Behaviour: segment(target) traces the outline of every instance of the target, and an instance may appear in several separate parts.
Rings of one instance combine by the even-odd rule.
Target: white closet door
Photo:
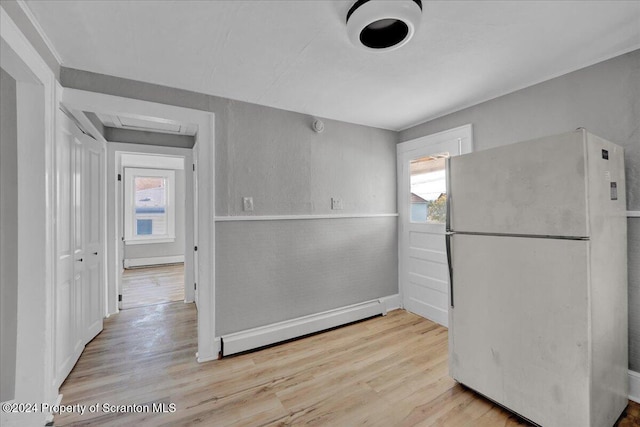
[[[82,314],[83,308],[83,290],[86,273],[85,265],[84,261],[86,257],[84,243],[84,210],[85,206],[84,181],[85,168],[84,149],[82,141],[78,137],[77,132],[74,126],[73,131],[74,135],[73,146],[73,168],[72,172],[73,190],[73,202],[72,213],[73,221],[72,226],[73,258],[73,290],[74,298],[72,311],[74,320],[73,353],[75,362],[83,350],[84,344],[83,323]]]
[[[56,252],[57,260],[55,298],[55,372],[56,386],[60,386],[75,364],[86,344],[102,330],[104,281],[104,234],[103,175],[104,149],[101,144],[81,133],[70,119],[60,110],[56,143]]]
[[[56,258],[57,262],[56,271],[55,304],[55,369],[56,387],[63,382],[75,363],[74,352],[76,329],[74,313],[76,285],[74,270],[74,248],[75,200],[74,196],[75,184],[74,178],[75,168],[74,158],[76,145],[73,130],[74,125],[69,118],[58,110],[59,116],[56,143]]]

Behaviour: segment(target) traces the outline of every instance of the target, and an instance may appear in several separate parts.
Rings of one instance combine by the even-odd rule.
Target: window
[[[125,244],[136,244],[173,242],[175,238],[175,171],[159,169],[125,168]]]
[[[444,223],[446,218],[446,190],[445,159],[449,157],[449,153],[442,153],[435,155],[414,160],[410,162],[410,195],[411,199],[410,220],[415,223]]]

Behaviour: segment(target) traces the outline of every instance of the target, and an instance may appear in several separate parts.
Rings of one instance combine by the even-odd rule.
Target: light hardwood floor
[[[274,426],[297,425],[338,426],[505,426],[528,425],[511,414],[455,382],[447,375],[447,329],[400,309],[376,318],[258,351],[202,364],[196,363],[196,311],[192,304],[170,303],[127,310],[106,320],[104,331],[90,343],[61,389],[64,404],[151,405],[155,403],[176,404],[174,413],[89,413],[81,416],[76,413],[56,415],[54,425],[165,426],[199,425],[206,426]],[[618,427],[640,426],[640,405],[632,404]]]
[[[123,298],[122,305],[122,309],[127,309],[149,305],[180,301],[184,301],[184,264],[176,264],[160,266],[129,269],[125,270],[122,277]]]

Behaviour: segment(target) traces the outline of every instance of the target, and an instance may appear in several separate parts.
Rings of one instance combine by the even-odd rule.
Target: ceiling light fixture
[[[422,10],[422,0],[395,0],[391,1],[381,0],[357,0],[347,13],[347,31],[350,39],[354,45],[363,47],[368,50],[381,51],[387,51],[396,49],[407,43],[413,36],[420,22]]]

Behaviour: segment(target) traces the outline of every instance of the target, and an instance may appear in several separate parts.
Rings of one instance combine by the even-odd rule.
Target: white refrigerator
[[[628,404],[627,281],[626,212],[623,148],[579,129],[573,132],[509,145],[451,158],[448,163],[447,253],[450,267],[449,370],[454,379],[532,422],[546,427],[593,426],[612,426]]]

